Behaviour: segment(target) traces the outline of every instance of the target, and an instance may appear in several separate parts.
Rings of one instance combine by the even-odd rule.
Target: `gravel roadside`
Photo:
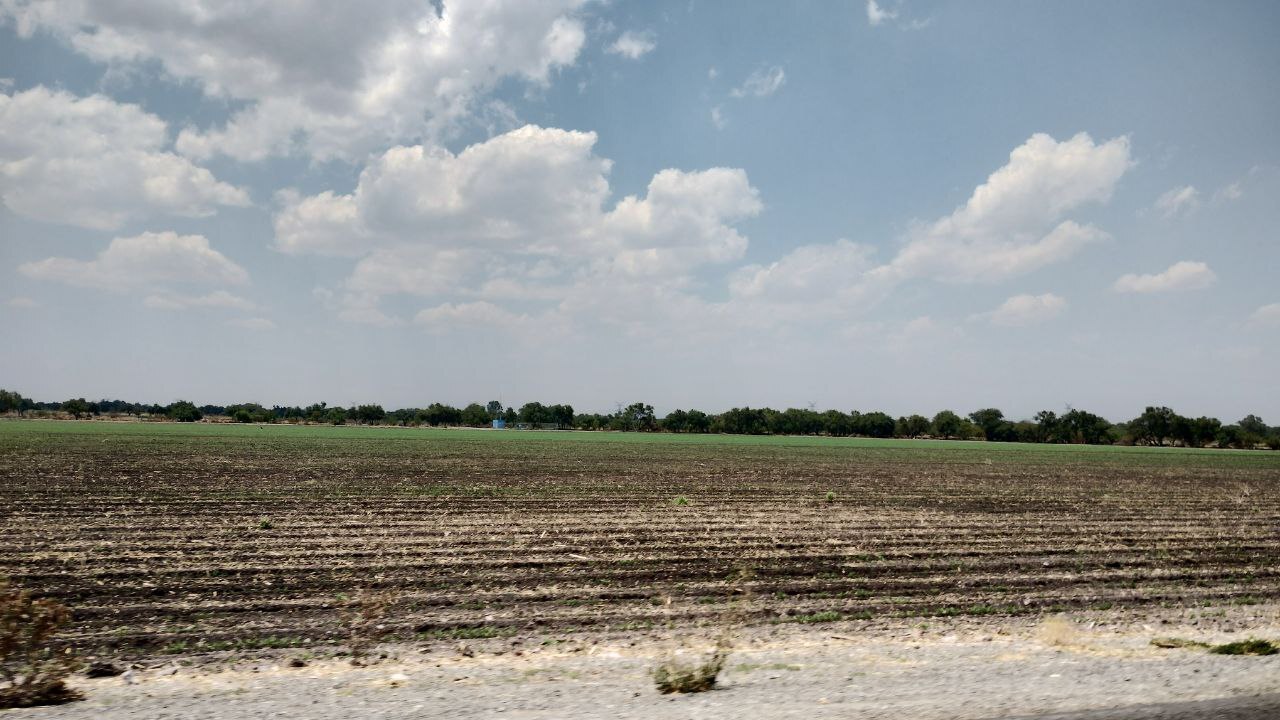
[[[700,647],[679,648],[672,637],[639,636],[627,642],[578,640],[526,649],[492,645],[462,654],[454,647],[398,648],[391,659],[358,669],[339,659],[316,660],[292,669],[280,657],[227,667],[168,665],[101,680],[76,679],[89,700],[59,707],[11,711],[7,718],[111,718],[228,720],[232,718],[521,718],[855,718],[1110,720],[1217,717],[1250,720],[1280,716],[1280,657],[1217,656],[1198,649],[1159,649],[1149,643],[1156,634],[1214,641],[1249,635],[1280,638],[1276,607],[1256,607],[1194,619],[1196,611],[1184,611],[1173,621],[1040,625],[1029,622],[955,620],[876,633],[841,623],[748,630],[741,635],[716,691],[696,695],[664,696],[656,691],[647,673],[666,654],[696,655]]]

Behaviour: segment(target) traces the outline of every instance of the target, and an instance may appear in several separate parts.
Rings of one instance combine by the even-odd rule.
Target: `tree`
[[[380,422],[386,417],[386,413],[382,406],[377,404],[367,404],[365,405],[360,405],[352,409],[351,414],[351,418],[360,423],[369,424],[375,424]]]
[[[1172,438],[1176,414],[1169,407],[1148,406],[1143,414],[1129,423],[1130,432],[1134,435],[1135,441],[1151,445],[1163,445],[1166,439]]]
[[[91,411],[89,404],[84,398],[75,398],[63,402],[60,409],[65,412],[71,414],[73,418],[78,419],[85,415],[89,414]]]
[[[899,419],[895,425],[896,434],[902,437],[915,438],[928,434],[930,427],[930,421],[924,416],[918,414],[915,414]]]
[[[954,438],[960,436],[962,428],[962,420],[955,412],[948,410],[943,410],[935,415],[932,421],[932,427],[934,434],[944,438]]]
[[[616,417],[616,428],[625,431],[634,431],[649,432],[657,429],[657,423],[653,407],[645,403],[637,402],[629,405],[618,413]]]
[[[1265,422],[1258,416],[1254,414],[1249,414],[1238,422],[1237,425],[1242,432],[1262,437],[1267,435],[1269,429]]]
[[[1016,438],[1012,425],[1005,421],[1002,411],[995,408],[985,408],[970,413],[969,418],[981,431],[987,441],[1010,441]]]
[[[178,422],[192,422],[199,421],[202,417],[200,412],[193,403],[186,401],[179,400],[169,405],[166,409],[165,413],[169,418]]]
[[[892,417],[882,412],[876,411],[868,413],[851,415],[851,423],[855,434],[875,438],[888,438],[894,435],[896,424]]]
[[[501,418],[503,411],[503,406],[498,400],[491,400],[486,404],[485,409],[490,420]]]
[[[487,408],[476,403],[471,403],[462,409],[461,414],[461,424],[472,427],[482,427],[490,424],[492,418],[492,414]]]
[[[1111,441],[1112,424],[1100,416],[1081,410],[1071,409],[1059,419],[1055,429],[1058,441],[1069,443],[1084,444],[1102,444]]]
[[[34,402],[28,398],[23,397],[20,393],[6,390],[0,389],[0,413],[16,412],[21,415],[35,407]]]

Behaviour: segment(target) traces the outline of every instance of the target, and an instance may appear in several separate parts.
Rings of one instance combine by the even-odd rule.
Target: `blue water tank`
[[[506,425],[505,420],[501,419],[493,419],[492,422],[492,429],[505,429]]]

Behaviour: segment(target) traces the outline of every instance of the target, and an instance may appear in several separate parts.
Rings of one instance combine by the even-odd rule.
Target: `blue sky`
[[[1232,420],[1250,412],[1280,420],[1280,236],[1280,171],[1279,8],[1271,3],[575,3],[381,3],[373,10],[316,3],[0,2],[0,332],[13,341],[0,358],[0,384],[44,400],[84,395],[158,401],[300,403],[569,402],[581,410],[611,410],[619,401],[716,410],[746,404],[934,413],[996,405],[1015,418],[1070,405],[1124,420],[1151,403]]]

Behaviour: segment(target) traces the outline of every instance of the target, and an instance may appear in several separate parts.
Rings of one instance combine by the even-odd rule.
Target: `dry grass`
[[[348,630],[348,647],[351,654],[351,664],[359,666],[364,665],[370,652],[389,631],[386,620],[399,598],[392,592],[361,589],[347,606],[343,613],[343,618]]]
[[[1079,640],[1079,629],[1074,623],[1064,616],[1059,615],[1047,618],[1038,626],[1037,633],[1039,639],[1047,645],[1055,647],[1065,647],[1078,644]]]
[[[66,686],[65,678],[78,668],[78,663],[69,649],[59,650],[53,644],[53,638],[69,619],[70,614],[66,607],[50,600],[34,599],[28,591],[10,588],[6,581],[0,580],[0,708],[28,707],[58,704],[83,699],[79,692]]]
[[[676,693],[692,693],[708,691],[714,688],[718,675],[723,669],[732,648],[727,632],[717,643],[711,655],[697,662],[686,662],[669,656],[653,669],[653,678],[658,690],[663,694]]]

